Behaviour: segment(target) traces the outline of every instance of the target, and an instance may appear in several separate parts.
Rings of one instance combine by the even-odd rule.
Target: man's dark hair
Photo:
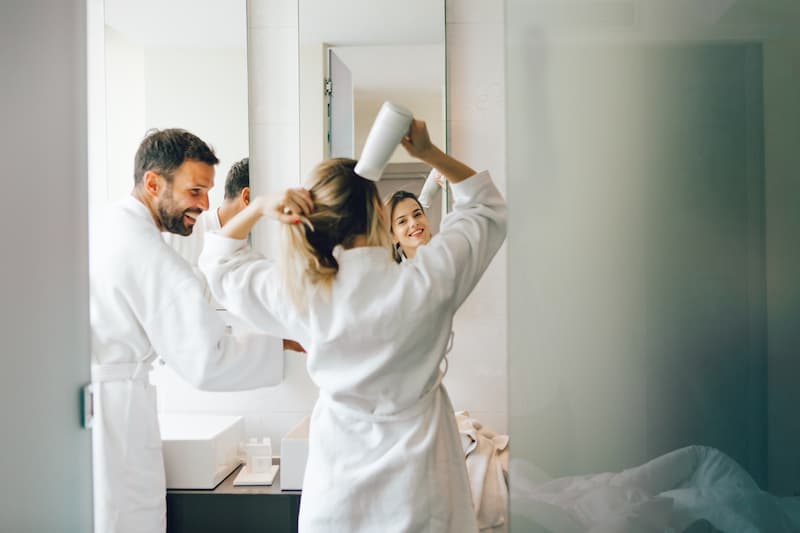
[[[198,137],[191,133],[182,129],[174,128],[172,129],[158,130],[154,129],[147,132],[136,153],[134,165],[134,177],[135,185],[141,184],[145,173],[149,171],[154,171],[162,175],[170,184],[173,178],[172,173],[186,160],[198,161],[212,165],[216,165],[219,161],[212,148]]]
[[[227,199],[235,199],[245,187],[249,187],[249,156],[232,165],[227,175],[225,183],[224,198]]]

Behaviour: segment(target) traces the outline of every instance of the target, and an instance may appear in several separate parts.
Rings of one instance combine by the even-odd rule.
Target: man
[[[193,230],[190,235],[184,235],[168,232],[162,232],[162,236],[166,242],[182,256],[191,266],[205,286],[205,279],[197,268],[199,255],[202,251],[205,233],[209,231],[217,231],[250,203],[249,171],[249,158],[246,157],[232,165],[228,172],[224,187],[224,200],[218,209],[205,211],[199,216]],[[305,353],[305,349],[295,341],[287,339],[282,339],[283,349],[297,352]],[[236,325],[237,329],[243,329],[243,324],[234,316],[226,314],[226,319]],[[207,291],[206,296],[212,305],[219,307]]]
[[[163,532],[166,528],[165,479],[154,387],[147,381],[153,360],[158,356],[192,385],[205,390],[239,390],[276,384],[281,380],[282,340],[259,335],[236,337],[226,335],[224,324],[204,297],[204,288],[187,263],[161,239],[161,231],[190,235],[199,215],[208,208],[208,191],[213,185],[216,156],[204,141],[184,130],[172,129],[150,132],[141,143],[135,157],[133,190],[130,196],[111,208],[91,239],[90,279],[90,321],[95,424],[93,438],[95,529],[96,533]]]
[[[206,211],[199,216],[191,234],[186,236],[169,232],[162,233],[163,239],[195,268],[200,254],[202,250],[205,232],[218,230],[230,219],[250,203],[249,174],[249,158],[245,158],[233,164],[227,175],[224,187],[224,200],[218,209]]]

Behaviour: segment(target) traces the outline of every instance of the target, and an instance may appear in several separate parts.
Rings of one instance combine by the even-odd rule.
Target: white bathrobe
[[[237,390],[276,384],[282,377],[275,372],[275,359],[283,357],[281,341],[260,334],[242,338],[226,337],[224,324],[204,297],[203,288],[186,262],[164,242],[147,208],[132,196],[108,210],[102,221],[95,226],[91,242],[90,275],[90,303],[92,378],[95,393],[93,442],[95,532],[100,533],[149,533],[166,531],[165,476],[157,418],[155,389],[148,381],[148,373],[156,356],[160,357],[191,384],[209,390]]]
[[[307,311],[298,311],[288,302],[279,273],[263,260],[258,260],[244,243],[208,233],[200,264],[215,297],[229,309],[271,334],[297,339],[308,351],[307,370],[321,393],[311,415],[308,458],[299,518],[301,532],[476,532],[477,528],[460,439],[451,402],[441,382],[440,364],[449,338],[454,313],[475,286],[505,238],[506,204],[486,172],[452,186],[456,209],[443,220],[441,232],[417,252],[415,260],[397,265],[386,248],[366,247],[334,251],[340,267],[329,294],[312,294]]]
[[[203,212],[197,219],[191,234],[186,236],[176,234],[167,232],[162,232],[162,237],[168,245],[175,250],[193,267],[197,267],[199,256],[202,251],[205,234],[210,231],[217,231],[222,227],[219,219],[218,210],[215,208]]]

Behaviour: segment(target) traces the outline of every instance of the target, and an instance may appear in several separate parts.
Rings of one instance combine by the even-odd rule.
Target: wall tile
[[[504,22],[504,6],[505,2],[502,0],[446,0],[446,16],[447,24],[474,23],[481,27],[487,24],[496,24]]]
[[[298,20],[298,0],[248,0],[248,26],[252,28],[277,27],[292,27],[297,28]]]
[[[504,25],[498,24],[468,25],[454,24],[447,27],[448,85],[448,102],[451,120],[474,120],[483,119],[486,115],[502,116],[504,112],[505,91],[504,86]]]
[[[505,411],[507,407],[507,370],[506,321],[502,319],[479,319],[461,320],[457,314],[454,324],[455,337],[452,350],[448,356],[449,365],[445,383],[453,401],[454,408],[458,410],[465,409],[472,411]]]
[[[248,63],[250,83],[250,123],[261,124],[269,122],[298,123],[298,111],[299,107],[297,78],[298,78],[297,32],[296,28],[257,28],[251,30],[249,38],[249,56]]]
[[[276,386],[245,391],[227,392],[208,392],[195,389],[181,378],[168,367],[159,365],[152,375],[150,380],[157,385],[159,408],[163,412],[184,412],[230,414],[259,414],[276,410],[287,412],[302,412],[311,411],[319,392],[306,373],[304,356],[291,352],[286,352],[284,356],[285,366],[284,382]]]
[[[504,244],[498,252],[487,270],[476,287],[456,313],[458,318],[463,324],[473,320],[494,319],[505,319],[507,315],[507,280],[506,245]]]
[[[274,122],[265,124],[256,124],[251,127],[251,152],[252,166],[257,176],[255,180],[251,178],[253,186],[258,194],[270,192],[287,187],[295,187],[300,183],[299,172],[299,141],[297,135],[297,122]]]
[[[270,437],[273,453],[273,455],[280,455],[280,444],[281,438],[285,435],[307,415],[310,415],[310,410],[307,412],[271,412],[260,414],[245,415],[245,432],[247,437]]]
[[[497,116],[483,116],[479,119],[459,121],[450,121],[449,127],[450,139],[450,153],[454,156],[477,170],[489,169],[495,183],[503,194],[506,189],[505,162],[505,121],[503,115]]]

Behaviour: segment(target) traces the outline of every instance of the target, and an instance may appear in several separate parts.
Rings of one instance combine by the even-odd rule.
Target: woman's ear
[[[249,205],[250,201],[250,191],[249,187],[245,187],[241,190],[240,195],[241,201],[245,207],[246,206]]]

